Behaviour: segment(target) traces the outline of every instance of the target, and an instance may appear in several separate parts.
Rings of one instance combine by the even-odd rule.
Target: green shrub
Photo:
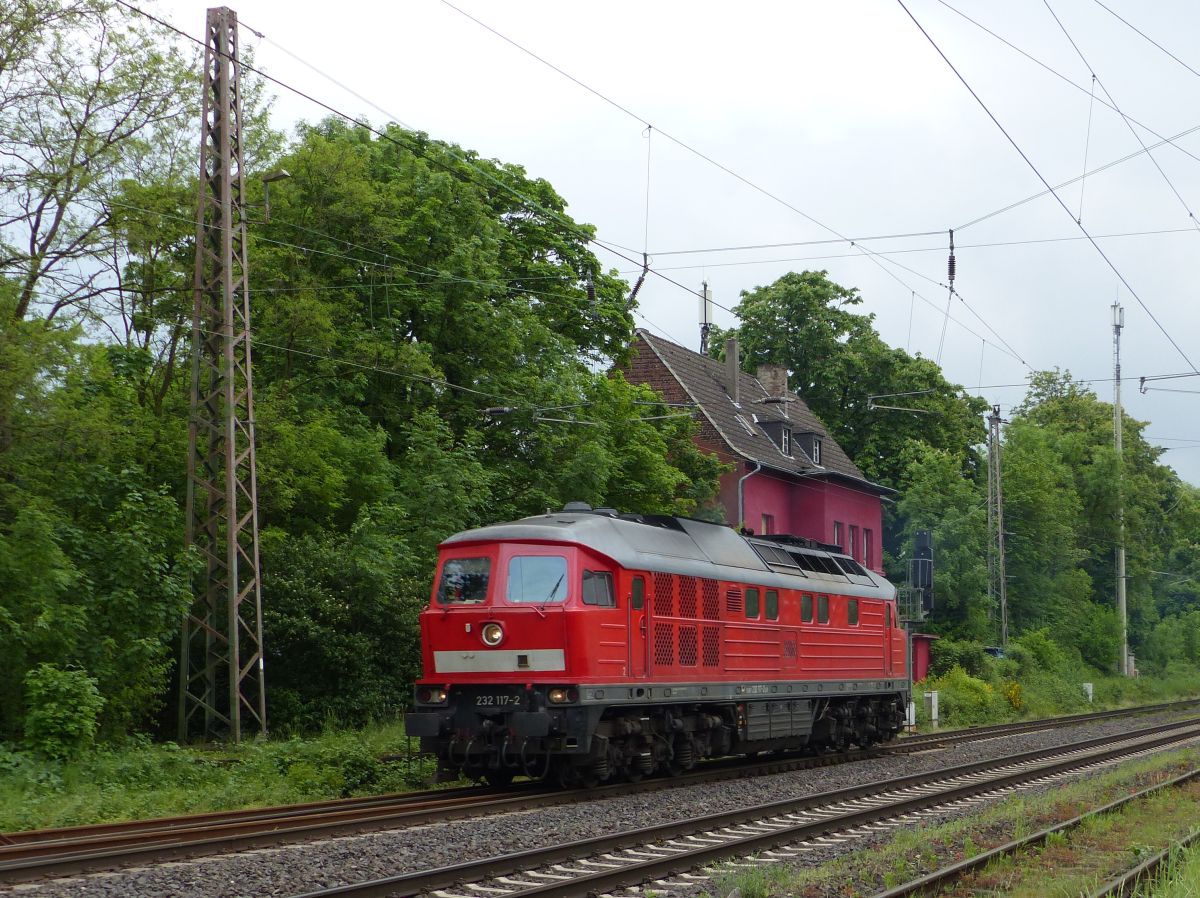
[[[74,669],[66,670],[44,663],[26,673],[24,683],[27,712],[24,723],[24,738],[29,747],[50,758],[63,759],[79,755],[92,744],[98,725],[98,716],[104,705],[104,699],[99,693],[96,680],[82,670]]]
[[[942,676],[928,679],[925,686],[926,690],[937,690],[939,694],[939,721],[944,725],[960,727],[1002,721],[1011,717],[1011,706],[1003,694],[982,679],[972,676],[960,667],[955,666]]]
[[[982,677],[986,672],[989,658],[986,654],[982,643],[971,641],[963,641],[943,638],[933,642],[931,648],[930,676],[943,676],[956,667],[975,677]]]

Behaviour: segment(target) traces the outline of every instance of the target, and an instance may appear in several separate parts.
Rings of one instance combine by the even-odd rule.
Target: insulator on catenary
[[[956,271],[956,260],[954,254],[951,253],[948,260],[948,278],[951,284],[952,284],[955,279]]]

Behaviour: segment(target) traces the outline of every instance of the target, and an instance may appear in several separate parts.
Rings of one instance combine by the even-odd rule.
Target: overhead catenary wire
[[[1037,167],[1016,142],[941,49],[937,43],[911,12],[903,0],[897,0],[898,3],[955,75],[1037,177],[1051,193],[1066,213],[1075,221],[1074,217],[1060,196],[1053,189]],[[1082,223],[1077,221],[1077,225],[1104,261],[1142,308],[1176,351],[1184,360],[1192,370],[1197,371],[1196,366],[1175,339],[1154,314],[1151,309],[1108,256]]]
[[[1082,51],[1050,4],[1048,0],[1043,0],[1045,6],[1085,66],[1091,72],[1093,81],[1098,84],[1109,100],[1113,109],[1117,112],[1172,193],[1183,207],[1191,223],[1200,231],[1200,226],[1189,205],[1148,147],[1127,115],[1122,111],[1109,90],[1098,76]]]
[[[1089,88],[1079,84],[1008,40],[956,8],[945,0],[937,0],[941,5],[1010,48],[1065,83],[1084,93],[1089,93]],[[1149,126],[1131,117],[1131,121],[1156,138],[1171,145],[1176,149],[1196,161],[1200,162],[1200,157],[1175,142],[1180,137],[1167,138]],[[1115,108],[1105,100],[1097,98],[1099,102],[1116,112]]]
[[[492,183],[520,200],[529,210],[538,212],[580,238],[629,262],[635,262],[633,258],[593,236],[586,228],[547,208],[476,164],[467,156],[447,145],[447,153],[465,166],[480,174]],[[381,139],[413,151],[413,147],[384,130],[371,126],[326,102],[243,61],[238,61],[242,67],[264,79],[365,130]],[[275,42],[270,42],[279,49],[408,130],[415,130],[402,120],[300,57]],[[145,11],[126,0],[114,0],[121,6],[201,46],[206,46],[203,41],[161,18]],[[650,268],[648,272],[696,297],[701,296],[698,292],[675,280]],[[454,176],[461,177],[461,173],[445,165],[439,160],[430,157],[429,162],[444,168]],[[270,41],[261,31],[251,28],[260,38]],[[727,307],[714,303],[721,308],[731,312]]]
[[[783,198],[761,186],[724,164],[664,130],[629,108],[582,81],[563,69],[447,0],[440,0],[444,5],[470,20],[518,50],[571,81],[604,102],[647,127],[653,126],[659,135],[739,181],[748,187],[837,237],[840,241],[849,243],[871,258],[881,270],[907,290],[912,291],[911,286],[879,261],[872,250],[858,245],[853,240]],[[717,303],[713,303],[719,308],[733,312]],[[666,277],[653,269],[659,277]]]

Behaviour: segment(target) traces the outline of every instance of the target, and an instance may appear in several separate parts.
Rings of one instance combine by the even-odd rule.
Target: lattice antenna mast
[[[1004,530],[1000,426],[1002,422],[998,406],[993,406],[992,414],[988,417],[989,429],[988,473],[988,568],[989,578],[988,589],[989,599],[993,606],[998,605],[1001,647],[1006,647],[1008,639],[1008,625],[1005,560],[1005,535]]]
[[[246,240],[237,16],[233,10],[223,7],[208,9],[203,87],[192,342],[192,383],[186,511],[186,543],[197,548],[205,564],[192,611],[184,618],[180,662],[179,736],[240,741],[245,731],[266,732],[256,471]]]

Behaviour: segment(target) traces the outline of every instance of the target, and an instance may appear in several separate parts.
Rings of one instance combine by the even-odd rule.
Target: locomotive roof
[[[878,574],[868,573],[844,554],[830,552],[815,542],[782,538],[745,538],[727,526],[681,517],[564,511],[473,529],[453,535],[441,544],[445,547],[459,543],[506,541],[529,542],[563,542],[582,545],[607,557],[626,569],[659,571],[690,576],[758,583],[790,588],[883,598],[894,598],[895,588]]]

